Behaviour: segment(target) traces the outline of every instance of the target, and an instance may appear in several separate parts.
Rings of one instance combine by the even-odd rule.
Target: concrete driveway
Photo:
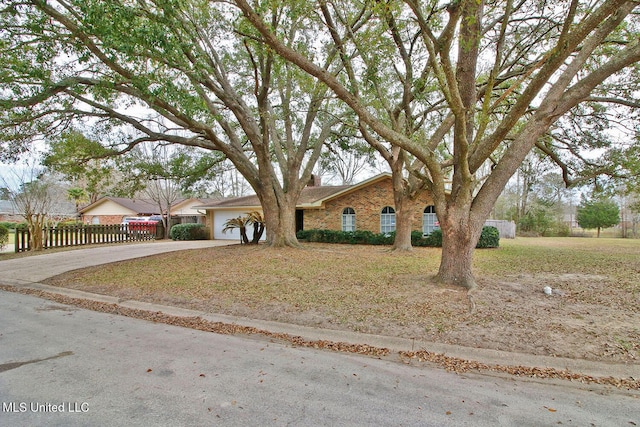
[[[25,285],[31,283],[37,283],[45,279],[68,271],[103,264],[168,252],[192,249],[198,249],[239,243],[234,240],[215,240],[181,241],[161,240],[145,243],[113,244],[88,248],[81,248],[59,252],[51,252],[43,251],[42,254],[0,261],[0,283],[12,285]]]

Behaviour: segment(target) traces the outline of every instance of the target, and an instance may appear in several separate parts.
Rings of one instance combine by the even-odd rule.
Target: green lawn
[[[476,251],[475,260],[476,271],[478,276],[493,276],[518,272],[525,272],[531,274],[554,273],[561,274],[572,273],[590,275],[605,275],[640,290],[640,239],[592,238],[519,238],[514,240],[501,240],[501,248],[497,251]]]

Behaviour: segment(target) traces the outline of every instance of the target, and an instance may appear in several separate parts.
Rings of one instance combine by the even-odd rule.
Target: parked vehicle
[[[149,217],[125,217],[124,219],[123,217],[122,223],[123,225],[127,225],[131,222],[134,222],[147,221]]]

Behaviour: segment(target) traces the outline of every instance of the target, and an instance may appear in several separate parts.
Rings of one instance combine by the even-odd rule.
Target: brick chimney
[[[308,187],[318,187],[322,185],[321,182],[321,177],[317,175],[313,174],[312,174],[307,184]]]

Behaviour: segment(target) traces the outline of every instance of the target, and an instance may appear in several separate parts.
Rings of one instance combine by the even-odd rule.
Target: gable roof
[[[297,203],[297,207],[302,209],[320,207],[324,203],[330,200],[358,190],[362,188],[376,183],[382,180],[391,178],[391,174],[387,173],[382,173],[359,183],[354,185],[326,186],[310,186],[303,189]],[[223,199],[216,202],[197,207],[205,210],[240,209],[261,209],[261,204],[256,194],[247,196]]]
[[[85,213],[109,201],[117,204],[128,210],[141,214],[159,214],[159,209],[156,203],[149,199],[135,199],[125,198],[106,196],[87,206],[81,209],[79,213]]]
[[[8,200],[0,200],[0,214],[7,214],[14,215],[18,213],[14,203],[12,201]]]
[[[115,203],[128,210],[140,214],[148,214],[150,215],[159,214],[159,208],[157,202],[150,199],[136,199],[105,196],[95,202],[80,209],[79,213],[85,213],[107,202]],[[218,198],[182,198],[173,203],[172,209],[180,209],[186,207],[191,207],[190,203],[199,204],[215,203],[221,199]]]

